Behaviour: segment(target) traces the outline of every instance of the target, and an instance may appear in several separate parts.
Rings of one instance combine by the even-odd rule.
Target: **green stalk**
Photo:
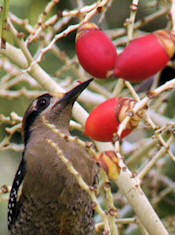
[[[7,20],[9,8],[9,0],[4,0],[3,14],[2,18],[2,22],[1,35],[1,49],[6,49],[6,45],[7,33]]]

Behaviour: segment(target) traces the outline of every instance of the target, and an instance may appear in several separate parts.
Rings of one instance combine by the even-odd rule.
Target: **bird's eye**
[[[40,111],[44,110],[45,108],[49,106],[50,102],[50,97],[40,97],[40,99],[38,99],[36,106],[37,110]]]

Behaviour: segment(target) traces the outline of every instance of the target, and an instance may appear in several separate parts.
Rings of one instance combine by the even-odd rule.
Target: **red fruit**
[[[166,66],[167,63],[173,55],[175,51],[175,33],[173,36],[173,32],[165,30],[159,30],[145,36],[143,36],[131,42],[117,58],[116,62],[115,71],[115,75],[122,78],[130,81],[134,81],[138,82],[143,80],[155,74]]]
[[[110,142],[114,140],[120,124],[128,114],[128,112],[132,110],[136,103],[135,99],[120,97],[116,97],[118,98],[112,98],[102,103],[93,110],[90,114],[86,122],[85,127],[85,134],[95,140],[103,142]],[[142,111],[138,111],[135,115],[133,115],[128,123],[126,128],[122,133],[121,138],[123,138],[132,132],[133,129],[137,126],[143,115],[143,109]]]
[[[77,33],[76,40],[76,50],[79,61],[83,68],[90,74],[95,77],[100,78],[104,78],[109,77],[111,71],[114,69],[117,55],[116,49],[110,38],[94,24],[90,22],[83,24],[79,29]]]

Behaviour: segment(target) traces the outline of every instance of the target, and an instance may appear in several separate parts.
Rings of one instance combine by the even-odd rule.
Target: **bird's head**
[[[22,125],[22,129],[24,140],[24,142],[25,146],[27,142],[33,129],[43,125],[41,117],[44,116],[48,122],[55,124],[56,124],[56,126],[65,131],[69,129],[69,123],[71,115],[72,107],[74,103],[83,90],[86,88],[93,79],[89,79],[75,87],[71,90],[63,95],[61,98],[55,95],[52,95],[48,93],[42,95],[35,99],[28,108],[24,116]]]

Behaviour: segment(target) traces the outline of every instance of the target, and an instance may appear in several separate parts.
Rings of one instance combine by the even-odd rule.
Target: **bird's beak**
[[[60,103],[65,104],[65,105],[70,103],[74,103],[83,90],[86,88],[93,79],[94,78],[92,78],[88,80],[75,87],[64,95],[59,102]]]

